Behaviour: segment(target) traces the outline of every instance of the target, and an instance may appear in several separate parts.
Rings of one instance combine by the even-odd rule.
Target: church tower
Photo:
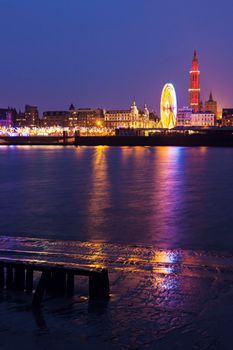
[[[192,62],[192,66],[190,72],[190,79],[189,98],[189,106],[195,111],[193,112],[198,112],[200,108],[200,72],[198,68],[198,62],[197,53],[195,50]]]
[[[137,119],[139,114],[138,107],[137,109],[136,103],[134,100],[131,107],[131,117],[132,115],[133,119]]]

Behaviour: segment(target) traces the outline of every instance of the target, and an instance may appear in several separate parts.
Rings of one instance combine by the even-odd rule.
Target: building
[[[16,127],[36,127],[40,125],[39,113],[38,110],[37,106],[27,105],[25,105],[25,111],[23,112],[19,111],[18,115],[16,113],[14,125]]]
[[[183,107],[182,109],[178,109],[177,113],[176,122],[176,126],[191,126],[192,124],[192,108],[188,107]]]
[[[5,109],[6,108],[1,108],[0,111],[0,127],[9,128],[13,126],[14,122],[13,117],[14,119],[14,110],[9,108]]]
[[[212,92],[210,92],[209,99],[209,100],[205,102],[205,111],[208,112],[214,113],[217,118],[217,101],[214,101],[213,99]]]
[[[105,123],[104,116],[104,112],[102,109],[98,109],[84,108],[76,109],[72,103],[67,111],[47,111],[43,113],[43,125],[46,127],[59,126],[64,128],[65,127],[103,127]]]
[[[39,114],[37,106],[27,105],[25,105],[25,111],[24,113],[26,121],[27,126],[31,127],[35,127],[39,125]]]
[[[190,73],[190,78],[189,97],[189,107],[193,109],[195,111],[193,112],[198,112],[200,109],[201,100],[200,99],[200,72],[198,66],[198,60],[197,53],[198,52],[194,51],[194,55],[193,57],[191,69],[189,75]]]
[[[25,127],[27,125],[26,116],[25,118],[25,113],[20,110],[18,114],[16,115],[15,120],[14,126],[17,127]]]
[[[188,126],[193,127],[191,126],[205,127],[214,126],[216,122],[216,117],[214,113],[204,112],[199,112],[195,113],[191,108],[187,107],[183,107],[182,109],[178,109],[176,121],[176,126],[181,126],[185,127]]]
[[[192,113],[191,118],[191,126],[207,127],[214,126],[215,124],[216,117],[214,113],[202,112],[198,112],[196,113]]]
[[[77,111],[78,116],[77,123],[78,127],[104,127],[105,125],[105,119],[104,110],[102,109],[81,108],[80,108]]]
[[[155,127],[158,127],[160,125],[161,121],[160,115],[159,117],[158,114],[154,111],[150,111],[149,114],[149,120],[152,121],[155,125]]]
[[[68,111],[45,111],[43,114],[43,126],[48,127],[58,126],[63,127],[67,127],[68,125],[68,121],[70,114],[70,112]]]
[[[222,111],[222,126],[233,126],[233,108],[224,108]]]
[[[145,128],[149,127],[150,124],[154,123],[154,121],[150,121],[149,116],[149,111],[146,104],[145,103],[143,111],[141,111],[137,108],[135,100],[129,110],[109,110],[105,111],[105,123],[107,128],[113,128],[111,129],[122,128]]]

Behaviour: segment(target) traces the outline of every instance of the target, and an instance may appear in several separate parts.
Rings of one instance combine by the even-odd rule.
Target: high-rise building
[[[216,117],[217,115],[217,102],[213,100],[212,92],[210,92],[209,100],[205,102],[205,111],[211,112],[215,114]]]
[[[199,111],[200,107],[200,72],[198,66],[198,60],[197,53],[195,50],[192,62],[192,66],[190,72],[190,78],[189,97],[189,105],[194,111],[195,112]]]

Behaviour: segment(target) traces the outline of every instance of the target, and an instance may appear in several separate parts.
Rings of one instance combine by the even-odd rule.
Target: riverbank
[[[57,259],[70,264],[74,261],[86,266],[101,265],[108,267],[110,273],[111,295],[109,302],[90,302],[88,298],[86,279],[78,278],[76,286],[76,296],[67,298],[45,298],[41,309],[33,311],[30,307],[31,295],[21,292],[1,291],[0,296],[0,349],[15,349],[19,343],[25,349],[66,349],[71,350],[79,348],[88,350],[97,348],[106,349],[151,349],[168,350],[207,349],[215,350],[220,349],[231,350],[233,339],[231,328],[233,317],[232,299],[233,295],[233,255],[211,251],[185,250],[160,250],[155,247],[137,246],[90,242],[56,241],[49,239],[38,239],[4,236],[0,238],[1,246],[1,255],[9,254],[8,248],[13,246],[12,256],[18,259],[49,260]]]
[[[233,147],[233,135],[225,132],[217,133],[199,134],[200,133],[192,134],[177,133],[165,134],[158,134],[154,136],[103,136],[105,137],[97,136],[84,136],[75,138],[75,146],[97,146],[101,145],[112,146],[171,146],[196,147]]]
[[[222,131],[221,132],[195,133],[191,134],[179,133],[174,133],[158,134],[154,136],[65,136],[29,136],[25,137],[21,136],[16,136],[12,137],[4,136],[0,137],[0,145],[47,145],[62,146],[60,145],[69,146],[143,146],[171,146],[194,147],[233,147],[233,134]]]
[[[70,145],[74,145],[74,136],[67,136],[65,137],[61,135],[62,136],[10,136],[0,136],[0,146],[3,145],[42,145],[47,146],[52,145],[56,146],[57,144],[58,146],[65,145],[63,146]]]

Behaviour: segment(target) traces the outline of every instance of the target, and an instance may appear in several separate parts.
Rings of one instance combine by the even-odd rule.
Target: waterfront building
[[[68,111],[45,111],[43,114],[43,125],[46,127],[58,126],[63,127],[67,127],[68,125],[68,121],[70,114],[70,112]]]
[[[27,123],[25,116],[25,113],[20,110],[19,113],[16,114],[15,119],[14,126],[17,127],[24,127],[28,124]]]
[[[100,127],[104,126],[104,111],[101,109],[82,108],[76,109],[72,103],[68,110],[58,111],[47,111],[43,113],[43,125],[47,127],[51,126],[70,127]]]
[[[217,118],[217,100],[216,102],[213,98],[212,92],[210,92],[209,99],[209,100],[205,102],[205,111],[208,112],[214,113]]]
[[[203,127],[214,126],[215,124],[216,118],[214,113],[204,112],[196,112],[198,113],[193,112],[191,108],[187,107],[183,107],[182,109],[178,109],[176,122],[176,126],[181,126],[185,127],[190,126],[190,127],[195,126]]]
[[[216,117],[214,113],[202,112],[198,112],[196,113],[192,113],[191,118],[191,126],[195,126],[204,127],[214,126],[215,124]]]
[[[194,55],[193,57],[191,69],[189,75],[190,73],[190,78],[189,97],[189,107],[193,109],[195,111],[193,112],[198,112],[200,109],[200,102],[201,104],[200,95],[200,73],[198,65],[198,60],[197,53],[198,52],[194,51]]]
[[[222,111],[222,126],[233,126],[233,108],[224,108]]]
[[[149,111],[146,104],[145,103],[144,108],[141,112],[138,108],[135,101],[133,101],[131,108],[127,110],[109,110],[105,111],[105,123],[107,128],[110,128],[114,129],[119,128],[146,128],[151,126],[149,125],[154,123],[154,121],[150,120],[149,115]]]
[[[176,126],[191,126],[192,124],[192,108],[188,107],[184,107],[179,109],[178,109],[177,113],[176,122]]]
[[[0,127],[8,128],[13,126],[13,124],[14,110],[9,108],[5,109],[6,108],[1,108],[0,111]]]
[[[161,124],[161,119],[155,111],[150,111],[149,114],[149,119],[152,124],[154,124],[154,127],[159,127]]]
[[[73,104],[71,104],[69,108],[69,110],[67,114],[66,126],[69,127],[76,127],[78,123],[78,113]]]
[[[105,119],[104,110],[102,109],[80,108],[77,111],[78,116],[77,123],[78,127],[104,127],[105,125]]]
[[[34,127],[38,126],[40,121],[39,118],[39,112],[37,106],[27,105],[25,105],[25,110],[24,114],[26,122],[26,125],[29,127]]]
[[[17,127],[36,127],[40,125],[39,113],[38,110],[37,106],[27,105],[25,105],[25,109],[24,112],[18,111],[20,112],[15,114],[14,122],[14,126]]]

